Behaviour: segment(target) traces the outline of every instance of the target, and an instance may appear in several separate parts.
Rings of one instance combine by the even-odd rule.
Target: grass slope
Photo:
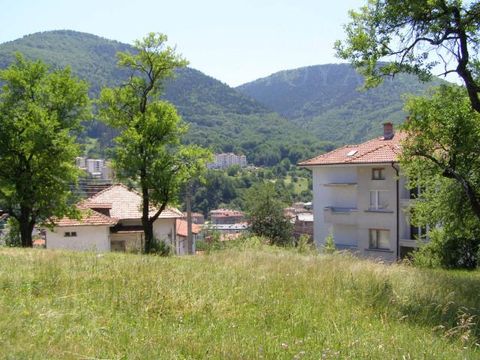
[[[480,277],[478,272],[469,273],[420,270],[401,266],[387,266],[341,256],[298,255],[289,250],[261,249],[232,249],[197,257],[167,258],[112,253],[103,255],[35,250],[0,249],[0,356],[4,358],[59,359],[113,358],[144,359],[172,358],[187,359],[211,358],[246,359],[263,358],[280,359],[471,359],[480,357],[477,342],[479,327],[474,316],[479,312]]]

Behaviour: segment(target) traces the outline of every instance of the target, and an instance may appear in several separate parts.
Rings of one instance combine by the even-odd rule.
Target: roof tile
[[[329,152],[299,163],[299,166],[333,165],[346,164],[363,164],[386,163],[394,162],[398,161],[398,156],[401,152],[401,143],[406,137],[406,133],[399,131],[390,139],[386,139],[382,136],[357,145],[347,145]],[[356,149],[356,153],[352,151]]]
[[[115,184],[85,200],[85,204],[94,209],[97,204],[103,205],[107,204],[111,205],[110,215],[114,218],[119,219],[140,219],[142,216],[141,206],[142,202],[142,197],[137,191],[128,188],[122,184]],[[168,207],[160,214],[159,218],[180,218],[184,216],[177,208]],[[149,215],[153,216],[158,209],[151,207]]]

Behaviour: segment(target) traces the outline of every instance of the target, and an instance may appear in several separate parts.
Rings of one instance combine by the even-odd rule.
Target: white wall
[[[91,251],[106,252],[110,251],[110,245],[109,226],[77,226],[75,227],[56,227],[53,231],[47,230],[46,237],[46,249],[59,249]],[[63,233],[72,231],[77,233],[77,237],[65,237]]]
[[[339,187],[331,186],[325,186],[326,184],[339,183],[357,183],[357,170],[355,166],[349,167],[319,167],[313,168],[313,184],[314,230],[314,239],[317,246],[324,244],[325,239],[329,232],[333,228],[331,224],[326,224],[324,220],[324,208],[330,206],[356,208],[357,190],[355,186],[343,186]]]

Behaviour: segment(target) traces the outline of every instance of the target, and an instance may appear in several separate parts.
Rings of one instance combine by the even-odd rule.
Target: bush
[[[333,254],[336,250],[333,233],[331,232],[330,232],[325,239],[325,242],[323,248],[323,252],[327,254]]]
[[[154,239],[151,249],[151,254],[162,256],[168,256],[172,255],[173,251],[172,246],[166,242],[162,240],[160,240]]]
[[[297,250],[298,252],[303,254],[311,252],[315,250],[315,247],[310,236],[305,234],[302,234],[299,238],[297,244]]]
[[[21,241],[19,225],[18,221],[14,218],[10,216],[7,222],[7,230],[5,238],[5,245],[11,247],[20,247],[21,245]]]
[[[480,238],[473,238],[454,236],[449,235],[442,229],[436,229],[429,232],[430,238],[430,242],[421,247],[413,253],[413,264],[417,266],[433,268],[438,267],[449,269],[461,268],[466,269],[473,269],[477,267],[480,253]]]

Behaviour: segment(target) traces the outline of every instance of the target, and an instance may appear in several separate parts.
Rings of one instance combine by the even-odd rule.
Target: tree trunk
[[[31,209],[22,208],[20,217],[18,219],[20,234],[22,247],[32,247],[33,245],[32,234],[35,223],[35,221],[31,219]]]
[[[142,186],[142,224],[144,232],[145,245],[144,252],[146,253],[150,253],[152,249],[153,241],[153,223],[149,221],[149,198],[148,189],[146,186]]]
[[[186,197],[187,222],[187,253],[189,254],[193,254],[193,243],[192,222],[192,213],[191,206],[192,190],[192,186],[191,182],[189,182],[186,188],[187,192]]]

